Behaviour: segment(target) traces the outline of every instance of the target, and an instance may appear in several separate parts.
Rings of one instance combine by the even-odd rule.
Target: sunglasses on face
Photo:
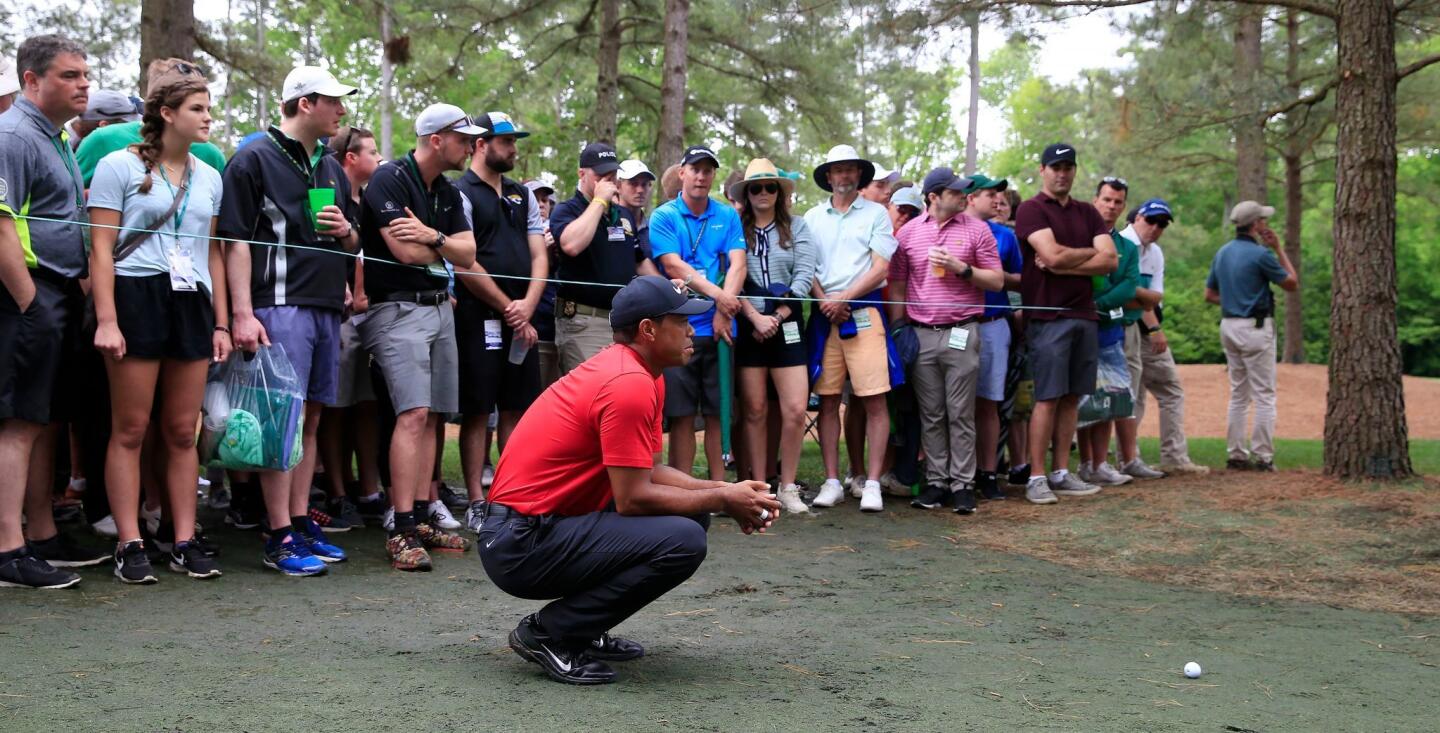
[[[1170,219],[1163,217],[1152,217],[1146,216],[1145,221],[1150,225],[1155,226],[1163,230],[1170,224]]]
[[[777,194],[780,190],[779,184],[775,183],[764,183],[762,184],[753,184],[748,187],[747,192],[752,195],[757,195],[762,193]]]

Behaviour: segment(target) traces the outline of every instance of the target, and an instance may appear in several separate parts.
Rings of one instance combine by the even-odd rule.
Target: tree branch
[[[1424,69],[1429,66],[1440,62],[1440,54],[1433,54],[1405,66],[1398,70],[1396,74],[1397,81]]]
[[[1019,6],[1058,8],[1078,8],[1097,10],[1129,7],[1148,3],[1153,0],[982,0],[978,2],[957,2],[952,8],[952,13],[961,8],[966,12],[979,12],[995,8]],[[1337,16],[1337,11],[1332,4],[1303,0],[1224,0],[1233,4],[1291,8],[1334,20]]]

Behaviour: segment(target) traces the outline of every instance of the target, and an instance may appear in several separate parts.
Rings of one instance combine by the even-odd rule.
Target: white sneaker
[[[1052,493],[1058,496],[1085,496],[1092,495],[1101,491],[1101,486],[1080,480],[1075,474],[1067,471],[1058,481],[1052,477],[1047,479]]]
[[[494,471],[492,466],[486,465],[483,470],[482,474],[481,483],[483,488],[488,488],[493,484],[494,476]]]
[[[845,497],[845,491],[838,479],[827,479],[822,485],[818,494],[812,502],[812,506],[827,507],[832,507],[841,502]]]
[[[798,487],[794,484],[788,484],[777,492],[777,498],[785,513],[792,514],[814,515],[803,501],[800,495]]]
[[[157,534],[161,521],[162,509],[158,506],[152,510],[147,508],[142,501],[140,512],[140,518],[145,524],[146,529],[152,537]]]
[[[487,503],[483,500],[469,502],[465,515],[465,526],[472,532],[478,534],[483,523],[483,513]]]
[[[880,478],[880,483],[885,493],[889,495],[908,499],[913,496],[912,487],[903,483],[897,478],[893,472],[887,472]]]
[[[1038,477],[1031,477],[1027,482],[1025,498],[1032,503],[1039,504],[1054,504],[1058,502],[1056,495],[1051,491],[1048,478],[1042,476]]]
[[[1092,472],[1091,477],[1087,479],[1082,475],[1082,480],[1097,484],[1108,486],[1116,486],[1126,484],[1134,480],[1132,476],[1123,474],[1116,470],[1107,462],[1101,464]]]
[[[459,521],[455,519],[447,506],[442,501],[437,500],[430,502],[428,508],[428,515],[430,522],[441,529],[449,531],[460,529],[463,525]]]
[[[1082,462],[1077,469],[1075,473],[1082,481],[1094,483],[1095,472],[1091,463],[1087,462]]]
[[[394,530],[395,524],[395,513],[393,507],[391,507],[386,509],[382,519],[382,527],[388,532]]]
[[[845,484],[849,489],[849,494],[855,498],[861,498],[863,493],[864,486],[868,478],[861,475],[852,475],[846,479]]]
[[[1122,467],[1122,472],[1136,479],[1153,479],[1164,478],[1166,474],[1162,471],[1158,471],[1148,466],[1141,458],[1137,457]]]
[[[867,480],[863,487],[860,508],[862,512],[878,512],[883,511],[883,500],[881,487],[879,481]]]
[[[90,525],[92,529],[99,536],[110,538],[118,538],[118,531],[112,514],[106,516]]]

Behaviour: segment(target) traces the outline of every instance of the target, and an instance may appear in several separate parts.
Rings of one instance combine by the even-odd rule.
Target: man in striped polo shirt
[[[931,509],[945,504],[959,514],[975,513],[975,400],[981,348],[979,321],[985,310],[985,292],[1004,289],[1004,275],[994,236],[984,221],[964,214],[970,180],[956,175],[951,168],[943,167],[932,170],[925,178],[922,187],[928,210],[903,226],[897,234],[899,246],[890,262],[891,321],[907,318],[919,341],[919,353],[913,371],[913,384],[922,420],[922,444],[926,457],[926,488],[911,504],[918,508]]]

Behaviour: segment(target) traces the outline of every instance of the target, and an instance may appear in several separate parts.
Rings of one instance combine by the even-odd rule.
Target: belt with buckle
[[[392,292],[377,300],[380,302],[395,302],[414,303],[427,306],[438,306],[449,301],[449,293],[443,289],[437,291],[421,291],[417,292],[411,291]]]
[[[578,315],[590,316],[609,319],[610,309],[604,309],[586,305],[565,299],[557,299],[560,307],[560,316],[567,318],[573,318]]]
[[[938,331],[951,329],[957,327],[962,327],[980,321],[980,317],[976,316],[971,316],[960,321],[946,324],[929,324],[912,321],[912,325],[919,327]]]

